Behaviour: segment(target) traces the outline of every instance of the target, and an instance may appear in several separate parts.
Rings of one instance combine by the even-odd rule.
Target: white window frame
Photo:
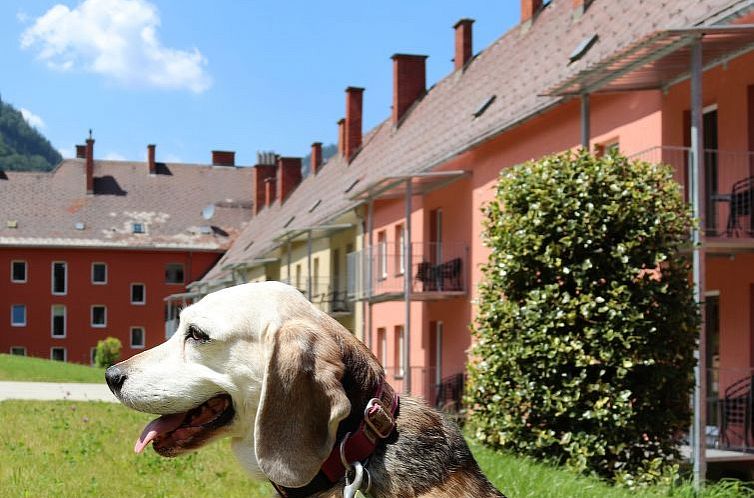
[[[98,305],[90,305],[90,326],[93,328],[107,328],[107,305],[96,304]],[[100,307],[104,309],[104,324],[94,324],[94,309]]]
[[[64,362],[64,363],[68,361],[67,356],[67,348],[65,347],[59,346],[55,346],[50,348],[50,360],[54,360],[53,354],[54,349],[55,350],[62,350],[63,352],[63,360],[55,360],[56,361],[60,361]]]
[[[10,279],[12,283],[28,283],[28,264],[26,260],[11,260],[10,265]],[[24,267],[24,280],[18,280],[14,279],[14,265],[18,263],[23,263]]]
[[[57,339],[62,339],[67,337],[67,308],[65,305],[57,304],[53,304],[51,307],[51,330],[50,328],[51,337]],[[54,330],[55,316],[55,308],[63,308],[63,335],[56,335]]]
[[[396,275],[404,275],[406,266],[405,256],[406,256],[405,250],[406,232],[406,228],[405,224],[400,224],[396,226],[395,234],[396,232],[396,237],[397,271]]]
[[[11,327],[26,327],[28,320],[28,312],[27,308],[25,304],[11,304],[11,308],[10,319]],[[14,308],[18,306],[23,307],[23,322],[14,322]]]
[[[386,230],[381,230],[383,231],[378,232],[377,237],[378,241],[377,245],[378,269],[378,275],[380,280],[387,279],[388,274],[387,235]]]
[[[90,280],[93,285],[106,285],[108,282],[108,267],[107,263],[103,262],[92,262],[91,267],[91,271]],[[95,265],[103,265],[105,270],[104,281],[94,281],[95,269],[94,271]]]
[[[26,347],[22,346],[11,346],[9,349],[9,353],[10,355],[21,356],[28,356],[28,352]],[[23,350],[23,355],[15,355],[13,352],[14,349],[18,349]]]
[[[68,267],[66,261],[53,261],[51,264],[51,291],[52,295],[58,295],[60,296],[67,295],[68,281]],[[55,292],[55,264],[62,264],[64,271],[64,290],[61,292]]]
[[[398,360],[395,367],[395,378],[400,379],[404,378],[406,369],[405,360],[405,325],[394,326],[395,342],[395,350],[394,352]]]
[[[131,349],[144,349],[146,342],[146,332],[145,327],[141,326],[132,326],[129,330],[129,344]],[[142,339],[143,343],[140,345],[133,345],[133,334],[134,330],[138,330],[139,328],[142,332]]]
[[[130,293],[129,298],[131,305],[146,305],[147,295],[146,284],[139,282],[131,282],[129,289]],[[133,301],[133,288],[137,285],[141,285],[143,290],[142,293],[143,301]]]

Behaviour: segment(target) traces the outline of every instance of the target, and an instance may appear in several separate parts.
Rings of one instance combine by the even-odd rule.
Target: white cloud
[[[26,23],[30,20],[30,16],[25,12],[23,10],[19,10],[18,12],[17,10],[16,16],[17,20],[22,23]]]
[[[103,158],[104,160],[121,161],[125,160],[124,156],[116,152],[107,152],[109,153],[105,154]]]
[[[20,42],[23,49],[35,49],[38,58],[46,63],[52,69],[63,71],[81,69],[101,75],[127,86],[164,88],[169,89],[186,89],[199,94],[211,86],[211,78],[205,71],[207,60],[196,47],[191,50],[180,50],[163,46],[156,34],[161,22],[156,7],[146,0],[85,0],[73,9],[63,4],[56,4],[40,17],[34,20],[33,24],[22,33]]]
[[[29,110],[22,107],[19,109],[25,121],[31,126],[38,129],[42,129],[46,127],[45,123],[41,117],[33,113]]]
[[[65,158],[73,158],[75,155],[74,149],[69,147],[60,147],[59,146],[58,151],[64,159]]]

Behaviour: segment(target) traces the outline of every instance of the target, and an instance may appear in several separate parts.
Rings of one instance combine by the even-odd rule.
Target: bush
[[[680,251],[688,242],[692,221],[668,167],[631,161],[616,155],[596,158],[583,151],[547,157],[502,172],[494,202],[486,206],[485,243],[492,249],[481,288],[466,398],[476,438],[490,446],[539,457],[553,458],[579,470],[633,486],[660,481],[675,469],[680,441],[690,421],[689,397],[692,386],[698,307],[694,301],[688,266]]]
[[[119,339],[112,337],[107,337],[106,339],[98,341],[95,353],[95,363],[97,367],[106,368],[118,362],[122,348],[122,344]]]

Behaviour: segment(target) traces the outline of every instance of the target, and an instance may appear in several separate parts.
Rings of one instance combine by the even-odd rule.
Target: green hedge
[[[692,221],[668,167],[630,161],[615,154],[598,159],[583,151],[552,156],[505,170],[501,175],[494,202],[486,206],[485,242],[492,249],[481,290],[467,394],[471,423],[477,439],[490,446],[562,461],[572,468],[633,486],[657,482],[670,474],[677,462],[679,441],[690,422],[689,398],[693,383],[694,350],[698,315],[683,249],[687,248]]]

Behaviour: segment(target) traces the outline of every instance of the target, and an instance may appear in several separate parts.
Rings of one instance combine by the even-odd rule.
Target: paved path
[[[0,381],[0,401],[13,399],[18,400],[61,400],[84,401],[97,401],[118,402],[105,384],[75,383],[26,382]]]

